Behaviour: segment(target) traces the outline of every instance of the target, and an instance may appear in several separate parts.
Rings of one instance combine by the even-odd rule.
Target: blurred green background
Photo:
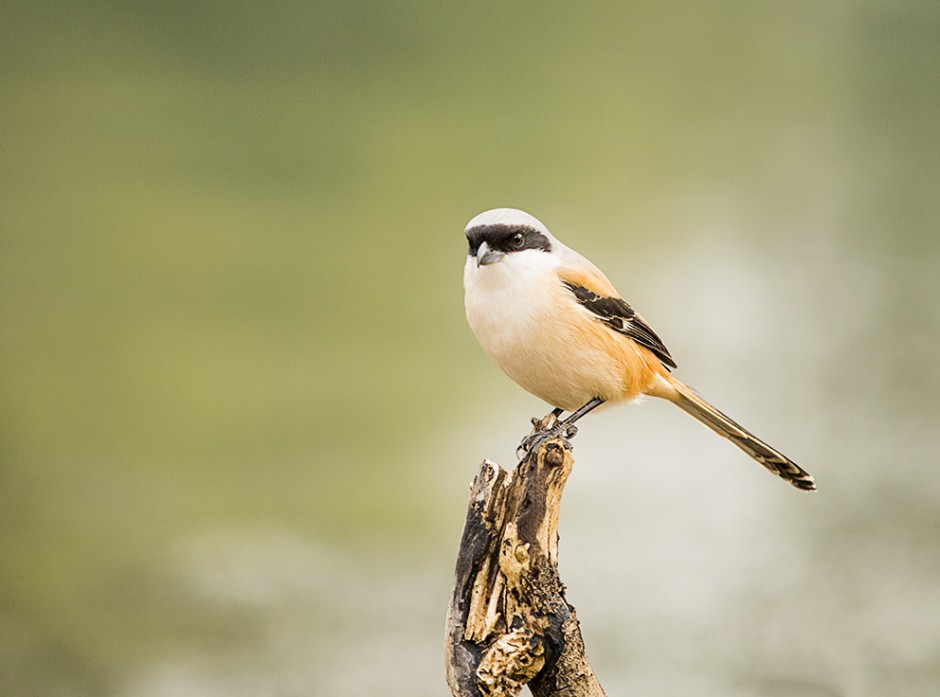
[[[940,481],[940,4],[907,2],[515,3],[243,2],[6,2],[0,8],[0,459],[0,695],[443,695],[442,627],[468,483],[484,455],[508,464],[530,417],[548,410],[491,367],[465,326],[462,307],[463,224],[492,206],[524,207],[600,265],[664,338],[680,364],[678,374],[817,475],[819,494],[800,495],[666,404],[617,409],[584,421],[561,519],[561,569],[599,676],[610,694],[803,697],[937,694],[940,683]]]

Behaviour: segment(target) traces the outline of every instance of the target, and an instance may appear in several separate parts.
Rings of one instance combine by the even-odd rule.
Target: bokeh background
[[[483,456],[508,464],[530,418],[548,410],[491,367],[463,322],[464,222],[485,208],[509,205],[531,210],[570,245],[598,261],[671,347],[685,380],[817,475],[819,494],[801,495],[669,405],[649,403],[591,416],[582,426],[561,520],[561,568],[596,670],[611,695],[823,697],[933,696],[940,680],[940,4],[891,0],[675,3],[183,2],[6,2],[0,8],[0,449],[0,694],[22,696],[443,695],[442,625],[470,479]]]

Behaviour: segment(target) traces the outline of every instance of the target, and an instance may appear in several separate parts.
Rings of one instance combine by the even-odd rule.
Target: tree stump
[[[460,543],[446,627],[445,650],[447,681],[454,697],[508,697],[517,695],[526,684],[535,697],[600,697],[605,695],[588,662],[574,608],[566,601],[557,566],[559,509],[564,486],[574,464],[569,441],[557,436],[533,446],[511,473],[485,460],[472,483],[466,521]]]

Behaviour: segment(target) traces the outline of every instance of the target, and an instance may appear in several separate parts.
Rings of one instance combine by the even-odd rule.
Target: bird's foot
[[[531,419],[533,430],[519,445],[516,452],[517,458],[521,460],[528,453],[536,450],[546,441],[559,436],[568,439],[573,438],[578,430],[576,425],[559,420],[560,411],[556,410],[541,418],[535,417]]]

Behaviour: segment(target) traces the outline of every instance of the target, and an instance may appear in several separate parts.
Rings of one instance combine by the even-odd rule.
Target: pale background
[[[821,491],[809,496],[789,487],[668,404],[625,407],[583,421],[561,519],[561,570],[598,674],[611,695],[823,697],[934,696],[940,686],[940,3],[890,1],[651,3],[207,2],[5,2],[0,10],[0,617],[0,695],[78,697],[445,695],[441,648],[444,616],[469,479],[484,456],[507,463],[531,416],[548,411],[490,365],[463,322],[464,222],[483,209],[510,204],[536,213],[567,243],[596,260],[668,343],[685,380],[815,474]]]

